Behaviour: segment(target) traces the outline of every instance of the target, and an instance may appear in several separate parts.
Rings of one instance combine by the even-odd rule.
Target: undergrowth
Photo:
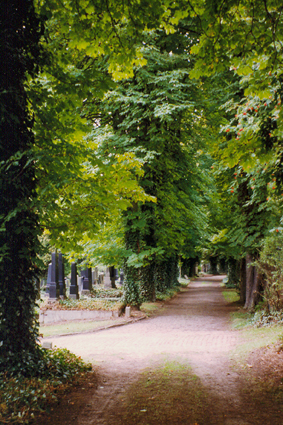
[[[163,292],[156,291],[156,300],[159,301],[164,301],[168,300],[173,297],[178,293],[179,293],[181,289],[187,287],[188,285],[188,281],[184,282],[179,282],[179,285],[173,286],[175,287],[165,289]]]
[[[272,311],[268,312],[265,310],[261,310],[255,312],[252,322],[256,327],[266,326],[270,326],[274,324],[282,324],[283,326],[283,311]]]
[[[43,350],[42,363],[39,367],[40,375],[36,377],[27,378],[22,374],[18,374],[14,376],[8,376],[7,372],[0,374],[0,424],[30,424],[36,412],[43,412],[58,400],[58,396],[63,393],[66,389],[75,384],[92,368],[90,364],[84,363],[81,359],[65,349],[57,349],[55,350]]]
[[[45,310],[49,309],[56,310],[60,309],[61,310],[118,310],[122,305],[119,298],[115,299],[95,298],[88,296],[83,296],[79,300],[73,299],[68,298],[63,300],[57,300],[50,304],[47,299],[41,304],[40,309]]]
[[[91,292],[91,296],[95,298],[121,298],[123,295],[123,289],[107,288],[95,286],[92,290]]]

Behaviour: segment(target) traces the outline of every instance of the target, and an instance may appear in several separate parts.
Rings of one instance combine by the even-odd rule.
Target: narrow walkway
[[[50,339],[57,347],[64,347],[94,364],[99,377],[99,382],[96,388],[84,389],[86,402],[78,415],[69,418],[65,416],[63,425],[108,425],[116,422],[116,411],[120,407],[122,394],[129,391],[130,385],[137,380],[140,373],[148,368],[152,369],[165,360],[185,362],[191,366],[194,372],[201,380],[212,408],[209,420],[199,421],[197,425],[251,425],[259,423],[247,411],[243,411],[242,402],[243,398],[240,389],[238,372],[234,371],[230,363],[230,353],[238,341],[237,333],[229,328],[229,316],[232,308],[223,298],[220,283],[223,277],[212,276],[198,279],[171,301],[154,317],[134,324],[98,332]],[[173,421],[177,424],[195,425],[187,418]],[[149,425],[158,423],[148,419],[138,423]],[[124,425],[137,425],[134,421]],[[169,423],[165,421],[161,425]],[[275,425],[274,421],[269,424]],[[270,423],[265,421],[265,425]]]

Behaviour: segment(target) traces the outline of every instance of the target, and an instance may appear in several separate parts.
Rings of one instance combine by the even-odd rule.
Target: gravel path
[[[156,316],[128,325],[94,333],[48,338],[58,347],[65,347],[95,365],[96,386],[89,383],[90,387],[81,389],[81,393],[85,394],[85,403],[75,410],[66,415],[66,407],[61,409],[61,413],[46,423],[70,425],[111,425],[116,423],[116,414],[121,404],[121,397],[126,393],[142,371],[152,369],[166,360],[185,362],[191,366],[195,374],[200,378],[209,400],[210,420],[196,424],[235,425],[253,425],[262,423],[254,413],[255,407],[241,392],[242,387],[239,372],[234,369],[230,360],[232,349],[240,342],[238,333],[229,328],[229,317],[233,308],[224,300],[220,286],[223,276],[213,276],[197,279],[161,309]],[[189,420],[180,420],[177,424],[192,424]],[[268,422],[265,417],[265,425],[274,425],[281,422]],[[139,422],[148,425],[154,424],[158,422]],[[136,422],[129,422],[125,425],[136,425]]]

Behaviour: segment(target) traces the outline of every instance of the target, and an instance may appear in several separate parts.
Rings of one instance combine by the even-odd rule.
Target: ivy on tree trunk
[[[36,71],[36,59],[39,55],[38,43],[40,34],[39,23],[35,14],[32,1],[11,0],[0,7],[0,47],[2,58],[2,63],[0,69],[0,97],[1,119],[0,123],[1,193],[0,215],[1,219],[0,248],[0,370],[15,373],[20,370],[27,374],[31,374],[40,354],[37,343],[38,335],[38,330],[35,318],[35,308],[37,293],[35,282],[37,276],[36,265],[36,255],[38,247],[38,238],[39,230],[36,211],[36,190],[35,167],[31,151],[33,143],[32,122],[28,112],[28,102],[24,87],[27,79],[27,73],[33,75]]]

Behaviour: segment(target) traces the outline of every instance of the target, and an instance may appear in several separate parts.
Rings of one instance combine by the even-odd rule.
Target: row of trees
[[[178,261],[189,269],[204,253],[208,258],[229,263],[230,277],[234,274],[247,308],[253,307],[260,281],[254,267],[246,268],[257,256],[263,240],[270,232],[279,233],[282,176],[281,163],[281,44],[282,8],[279,1],[270,2],[212,1],[139,1],[135,2],[111,1],[64,0],[59,4],[52,0],[31,3],[24,9],[14,0],[1,13],[1,42],[7,63],[1,75],[1,107],[4,112],[1,133],[3,208],[1,205],[1,313],[0,369],[6,367],[7,359],[12,366],[33,370],[40,352],[36,343],[38,335],[34,317],[35,293],[33,280],[41,266],[36,255],[39,251],[38,238],[41,234],[71,258],[125,266],[125,303],[139,306],[143,299],[154,300],[157,292],[176,284]],[[11,78],[9,69],[20,69]]]

